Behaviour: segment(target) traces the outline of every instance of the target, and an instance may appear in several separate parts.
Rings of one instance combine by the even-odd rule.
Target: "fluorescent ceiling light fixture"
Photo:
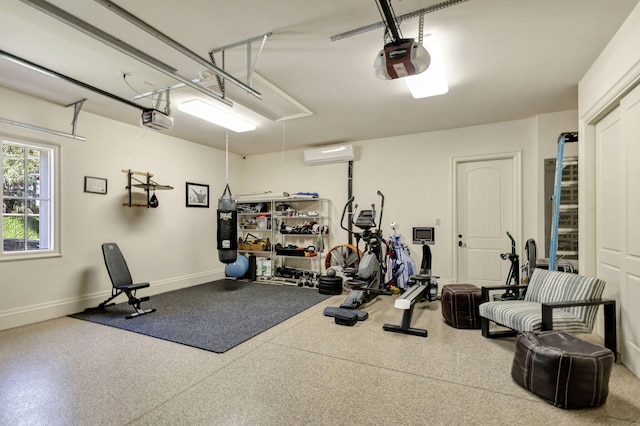
[[[178,105],[178,109],[181,111],[206,121],[233,131],[239,133],[255,130],[257,126],[232,113],[230,108],[223,108],[223,105],[213,105],[198,99],[194,99],[183,102]]]
[[[419,74],[403,78],[407,85],[413,97],[417,99],[445,94],[449,91],[441,49],[434,34],[428,34],[424,36],[423,45],[427,50],[431,57],[431,62],[427,70]]]

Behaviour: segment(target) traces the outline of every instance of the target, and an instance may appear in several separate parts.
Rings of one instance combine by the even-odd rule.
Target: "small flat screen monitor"
[[[372,210],[361,210],[355,222],[354,223],[358,228],[363,229],[369,229],[375,226],[375,220],[374,216],[375,212]]]
[[[434,227],[413,227],[413,244],[427,244],[432,245],[435,241],[435,232]]]

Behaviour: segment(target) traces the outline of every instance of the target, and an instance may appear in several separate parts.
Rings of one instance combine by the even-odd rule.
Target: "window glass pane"
[[[24,192],[23,191],[22,185],[18,184],[6,184],[8,185],[4,185],[4,196],[9,196],[22,197]]]
[[[16,196],[20,197],[24,195],[24,181],[25,177],[24,162],[24,148],[22,147],[10,145],[3,145],[3,196]]]
[[[27,200],[27,209],[26,213],[29,215],[39,215],[41,202],[40,200]]]
[[[27,232],[27,236],[28,240],[40,241],[40,202],[33,200],[28,200],[27,203]]]
[[[33,148],[28,148],[28,152],[27,153],[29,162],[35,162],[39,163],[41,153],[39,149]]]
[[[27,197],[39,197],[40,163],[40,150],[33,149],[29,149],[28,152],[27,165],[28,169],[26,179],[27,177],[26,187]]]
[[[3,205],[3,209],[7,214],[14,215],[23,215],[25,208],[25,204],[24,200],[18,199],[5,199]]]
[[[13,251],[24,250],[25,244],[25,217],[23,213],[24,209],[24,202],[21,200],[5,200],[3,208],[3,225],[4,247],[4,251]]]
[[[49,212],[51,203],[47,200],[34,200],[31,209],[33,214],[29,216],[29,239],[30,249],[52,249],[52,236],[50,235],[51,227]]]
[[[5,238],[3,241],[3,250],[4,252],[8,252],[25,251],[25,240],[23,239],[15,239]]]

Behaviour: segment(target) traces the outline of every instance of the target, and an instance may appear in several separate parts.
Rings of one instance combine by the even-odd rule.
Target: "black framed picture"
[[[107,179],[103,178],[94,177],[88,176],[84,176],[84,192],[102,194],[107,194]]]
[[[186,207],[200,207],[209,208],[209,185],[189,182],[186,182]]]

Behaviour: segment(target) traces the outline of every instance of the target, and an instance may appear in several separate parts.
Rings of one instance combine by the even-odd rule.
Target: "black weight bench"
[[[87,309],[87,310],[102,309],[116,304],[110,302],[121,294],[125,294],[128,298],[128,303],[133,307],[135,312],[125,317],[128,319],[156,311],[156,308],[146,309],[142,309],[140,305],[143,302],[150,300],[149,296],[138,298],[136,295],[137,290],[149,287],[149,282],[134,284],[125,260],[117,244],[115,243],[103,243],[102,248],[105,265],[109,274],[112,284],[112,295],[106,300],[96,307]]]

